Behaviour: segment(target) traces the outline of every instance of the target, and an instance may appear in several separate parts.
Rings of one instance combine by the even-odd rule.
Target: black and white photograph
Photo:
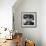
[[[21,17],[22,23],[22,27],[36,27],[37,23],[36,21],[37,21],[36,17],[37,18],[36,12],[22,12],[22,19]]]

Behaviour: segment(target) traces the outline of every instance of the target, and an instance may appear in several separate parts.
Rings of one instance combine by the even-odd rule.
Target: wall
[[[12,29],[12,8],[13,4],[17,1],[15,0],[0,0],[0,27],[7,27],[8,29]]]
[[[22,0],[18,0],[18,2],[15,3],[15,5],[13,6],[13,14],[14,14],[14,19],[15,21],[14,21],[14,24],[15,24],[15,32],[17,30],[18,32],[22,32],[23,33],[23,36],[25,40],[27,38],[27,39],[30,39],[35,41],[36,46],[46,46],[46,44],[45,44],[45,40],[42,40],[45,39],[46,37],[44,36],[46,33],[45,33],[46,31],[45,31],[45,28],[46,26],[44,25],[45,23],[44,22],[46,22],[46,21],[44,21],[46,16],[44,15],[45,9],[44,8],[46,7],[44,6],[45,5],[45,0],[44,0],[44,3],[43,0],[41,1],[41,0],[23,0],[23,1]],[[36,28],[23,28],[21,27],[21,12],[37,12],[37,27]],[[44,18],[43,18],[43,15],[44,15]],[[43,38],[43,36],[45,37]],[[22,1],[22,2],[21,1]],[[44,7],[43,6],[44,6]],[[43,10],[44,10],[44,11]],[[43,21],[42,21],[43,20]],[[44,22],[43,21],[44,21]],[[43,31],[44,30],[44,31]],[[44,32],[44,33],[43,32]],[[45,33],[45,34],[44,34]],[[43,35],[44,34],[44,35]],[[42,38],[43,38],[43,39]]]
[[[12,14],[13,16],[12,11],[12,7],[16,1],[17,0],[0,0],[0,32],[1,34],[0,33],[0,38],[5,38],[5,36],[10,35],[10,32],[9,31],[5,32],[4,29],[2,29],[5,27],[9,29],[10,31],[12,28]],[[2,26],[3,28],[1,29]],[[3,30],[3,33],[1,33],[2,32]],[[8,38],[9,38],[9,37],[8,36]]]
[[[41,3],[41,37],[42,39],[41,38],[42,42],[42,46],[46,46],[46,0],[42,0]]]

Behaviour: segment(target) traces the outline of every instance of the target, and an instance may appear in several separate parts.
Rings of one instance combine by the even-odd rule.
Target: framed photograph
[[[21,18],[21,26],[24,27],[29,27],[33,28],[37,26],[37,13],[35,12],[22,12],[21,15],[22,15]]]

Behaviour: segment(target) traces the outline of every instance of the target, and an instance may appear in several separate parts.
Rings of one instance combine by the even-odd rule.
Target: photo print
[[[37,21],[37,17],[36,12],[22,12],[22,20],[21,18],[22,22],[21,20],[22,24],[22,27],[36,27],[37,22],[35,21]]]

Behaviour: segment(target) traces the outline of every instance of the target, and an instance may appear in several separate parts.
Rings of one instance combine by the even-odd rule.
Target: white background
[[[41,40],[42,40],[42,46],[46,46],[46,0],[41,0],[41,16],[38,16],[38,21],[39,21],[38,23],[38,26],[39,26],[39,24],[41,24],[41,28],[39,29],[38,27],[37,30],[36,29],[24,29],[23,31],[20,32],[23,32],[25,34],[25,33],[28,33],[29,35],[32,34],[32,37],[34,35],[35,38],[38,38],[39,35],[36,34],[36,33],[39,33],[40,32],[41,35],[41,38],[42,38]],[[0,28],[1,26],[6,27],[10,29],[12,28],[12,7],[16,0],[0,0]],[[41,20],[39,19],[41,17]],[[33,0],[34,2],[35,0]],[[26,6],[28,8],[28,6]],[[19,16],[20,18],[22,18]],[[39,23],[41,21],[41,23]],[[40,2],[40,0],[39,1]],[[25,31],[27,31],[25,32]],[[38,3],[39,4],[39,3]],[[29,9],[30,10],[30,9]],[[35,10],[35,9],[34,10]],[[39,20],[40,20],[40,21]],[[19,30],[19,29],[18,29]],[[35,34],[35,35],[34,34]],[[37,39],[36,40],[37,40]]]

